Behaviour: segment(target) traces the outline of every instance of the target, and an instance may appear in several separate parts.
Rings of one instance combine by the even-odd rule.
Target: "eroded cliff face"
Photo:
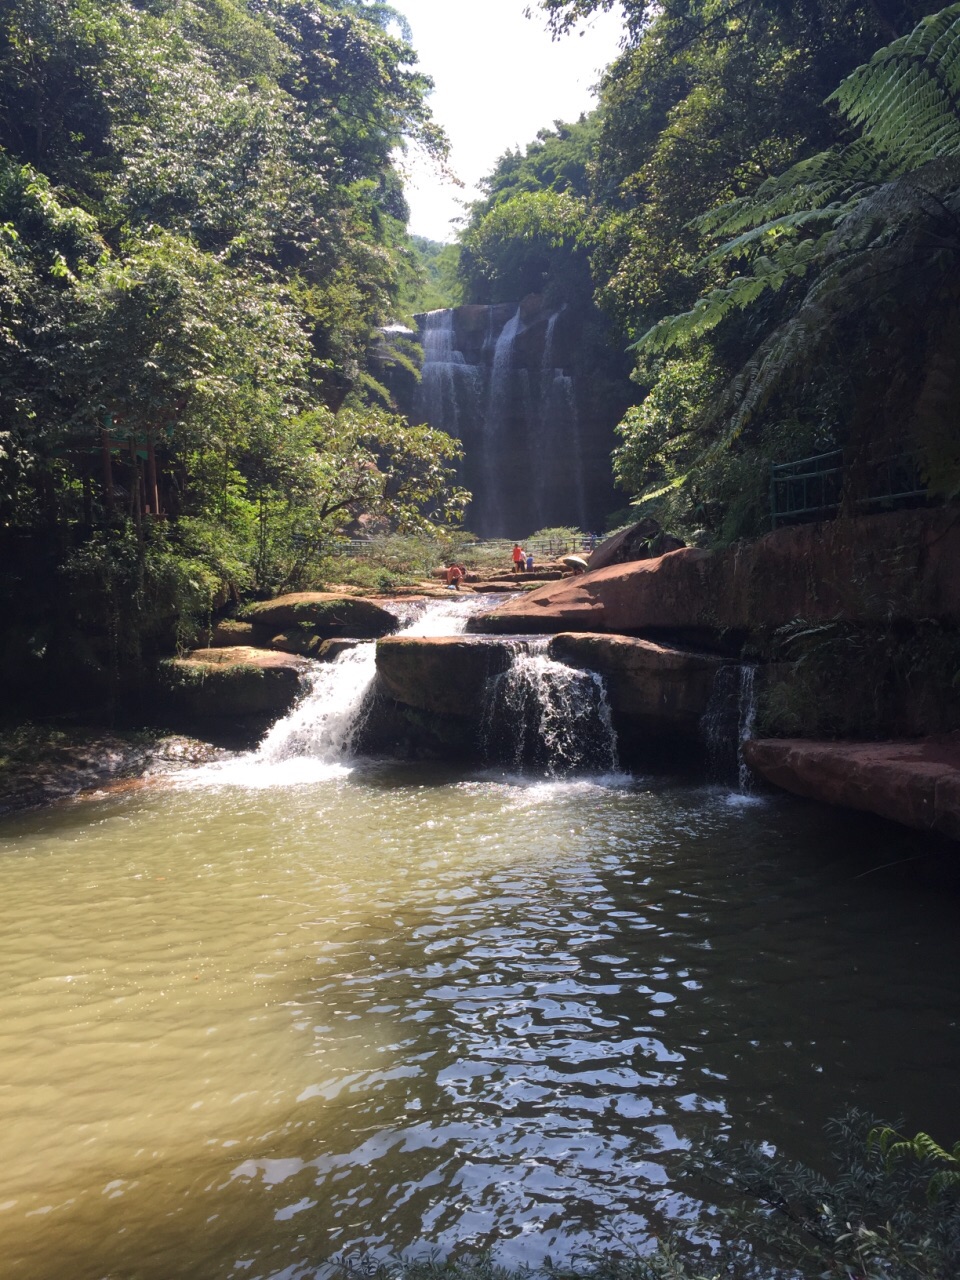
[[[638,635],[682,635],[705,646],[737,653],[748,640],[759,643],[798,619],[817,626],[833,622],[890,627],[928,620],[960,628],[960,513],[950,510],[914,510],[779,529],[756,542],[713,551],[685,547],[656,558],[614,565],[544,586],[471,621],[470,629],[479,632],[546,632],[578,629]]]
[[[400,408],[414,421],[426,421],[463,441],[465,453],[460,480],[475,495],[466,517],[467,526],[481,537],[524,537],[538,528],[561,525],[597,528],[615,503],[610,458],[615,442],[614,427],[633,397],[626,360],[604,332],[601,318],[565,305],[549,305],[538,295],[530,295],[517,304],[469,305],[417,317],[424,354],[421,383],[415,393],[400,391]]]
[[[922,509],[781,529],[753,543],[712,551],[687,547],[656,558],[610,566],[537,589],[471,621],[470,629],[486,633],[587,631],[640,636],[761,662],[763,669],[761,723],[768,733],[814,737],[912,735],[949,732],[960,724],[960,512]]]

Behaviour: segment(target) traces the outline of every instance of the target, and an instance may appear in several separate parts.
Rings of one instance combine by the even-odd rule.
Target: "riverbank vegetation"
[[[572,125],[558,123],[525,149],[502,157],[461,239],[461,275],[470,301],[506,301],[520,289],[594,300],[632,350],[638,403],[623,418],[613,464],[620,485],[646,513],[689,536],[726,541],[770,529],[769,465],[841,450],[845,468],[841,501],[849,511],[870,510],[896,488],[924,486],[938,500],[951,500],[960,489],[960,443],[952,333],[960,321],[956,229],[960,200],[960,150],[955,93],[960,7],[825,0],[799,6],[754,1],[718,4],[630,1],[622,54],[603,75],[598,110]],[[557,33],[607,4],[601,0],[541,0]]]
[[[784,1157],[765,1144],[717,1144],[690,1157],[688,1174],[711,1185],[723,1202],[709,1228],[701,1221],[690,1225],[689,1237],[678,1230],[648,1255],[596,1252],[577,1264],[547,1265],[540,1274],[552,1280],[774,1280],[952,1280],[960,1266],[960,1200],[957,1195],[958,1148],[948,1151],[922,1132],[911,1141],[855,1111],[828,1126],[829,1166],[821,1172]],[[445,1261],[430,1259],[381,1266],[376,1274],[383,1280],[509,1280],[538,1273],[497,1266],[490,1257]]]
[[[393,158],[397,148],[418,146],[443,165],[447,145],[425,106],[430,86],[386,5],[320,0],[165,0],[147,5],[131,0],[13,0],[0,17],[0,503],[7,669],[57,672],[80,665],[85,675],[189,638],[191,624],[226,593],[265,592],[310,584],[317,547],[358,520],[371,529],[427,532],[456,523],[467,496],[455,484],[458,442],[396,418],[373,357],[378,327],[393,319],[422,276],[405,230],[406,208]]]

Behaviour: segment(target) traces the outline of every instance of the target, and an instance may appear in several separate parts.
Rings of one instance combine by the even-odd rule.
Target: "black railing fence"
[[[903,453],[878,460],[853,464],[846,461],[841,449],[792,462],[775,464],[771,466],[770,493],[772,526],[827,518],[844,508],[858,512],[891,509],[926,499],[926,489],[921,476],[917,459],[909,453]]]

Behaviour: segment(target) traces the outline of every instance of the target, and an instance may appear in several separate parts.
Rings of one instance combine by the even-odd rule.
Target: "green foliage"
[[[960,1140],[950,1150],[946,1150],[929,1135],[919,1131],[913,1139],[907,1139],[888,1126],[880,1126],[872,1130],[869,1136],[869,1143],[876,1146],[884,1157],[887,1170],[891,1169],[897,1160],[907,1158],[918,1161],[928,1168],[934,1168],[927,1186],[928,1199],[935,1201],[943,1192],[960,1189]]]
[[[198,621],[209,612],[220,582],[202,560],[183,555],[162,527],[151,526],[145,540],[138,540],[132,527],[95,535],[67,557],[62,572],[64,587],[69,595],[73,622],[81,632],[106,634],[107,647],[103,651],[115,669],[156,652],[191,643]]]
[[[714,439],[697,463],[701,468],[752,427],[761,429],[788,404],[813,408],[846,382],[853,408],[842,438],[860,451],[903,448],[903,421],[909,422],[933,490],[949,495],[960,489],[955,410],[950,402],[956,374],[943,349],[943,329],[956,323],[958,294],[950,279],[958,250],[957,217],[960,207],[960,162],[953,77],[960,52],[960,7],[953,5],[881,51],[844,81],[834,98],[862,136],[849,145],[815,155],[697,221],[698,229],[722,242],[701,265],[727,274],[688,310],[659,320],[637,345],[644,355],[701,349],[717,331],[727,334],[741,312],[753,316],[754,351],[719,396],[700,404],[700,438]]]
[[[897,629],[884,625],[864,626],[835,621],[813,623],[799,619],[775,632],[771,649],[774,662],[763,688],[759,720],[764,734],[776,736],[871,738],[914,735],[921,726],[951,729],[960,713],[960,635],[931,621]]]
[[[371,368],[377,330],[397,312],[402,284],[413,276],[401,184],[391,157],[409,142],[443,162],[447,145],[425,107],[430,81],[420,73],[389,6],[352,0],[156,0],[11,0],[0,16],[0,109],[5,147],[0,160],[0,519],[21,529],[62,530],[63,571],[85,627],[109,617],[116,662],[185,636],[225,582],[231,590],[272,589],[308,578],[318,543],[363,518],[394,528],[426,528],[458,517],[466,499],[453,483],[457,447],[451,440],[366,407],[379,392]]]
[[[517,301],[526,294],[543,292],[552,283],[556,292],[563,296],[562,279],[576,270],[577,261],[586,262],[579,250],[586,211],[582,202],[571,193],[543,190],[534,192],[522,191],[482,212],[477,210],[471,223],[461,237],[461,271],[466,277],[468,294],[472,299],[492,302]]]
[[[463,300],[462,287],[458,277],[460,250],[456,244],[442,244],[417,235],[410,238],[413,261],[413,278],[406,284],[401,293],[400,303],[402,314],[410,319],[415,314],[459,305]]]

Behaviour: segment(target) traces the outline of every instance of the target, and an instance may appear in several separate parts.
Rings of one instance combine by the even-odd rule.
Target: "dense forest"
[[[406,142],[426,149],[442,165],[447,147],[424,102],[430,87],[387,7],[344,0],[142,0],[14,0],[0,16],[0,494],[8,661],[76,659],[77,628],[109,621],[114,649],[166,646],[222,593],[300,585],[306,562],[327,535],[362,517],[405,531],[456,519],[464,498],[454,483],[457,442],[396,418],[372,371],[374,338],[417,277],[401,183],[391,157]]]
[[[960,484],[956,346],[960,193],[957,98],[960,8],[854,0],[734,0],[722,3],[628,0],[623,53],[603,76],[598,109],[587,118],[542,131],[535,143],[501,157],[462,237],[460,275],[469,301],[505,301],[519,289],[584,300],[592,294],[633,354],[638,403],[622,420],[614,465],[619,484],[644,512],[699,540],[756,536],[770,529],[769,465],[842,450],[847,467],[844,502],[860,510],[894,460],[900,476],[940,498],[954,497]],[[542,0],[557,35],[608,3],[604,0]]]

